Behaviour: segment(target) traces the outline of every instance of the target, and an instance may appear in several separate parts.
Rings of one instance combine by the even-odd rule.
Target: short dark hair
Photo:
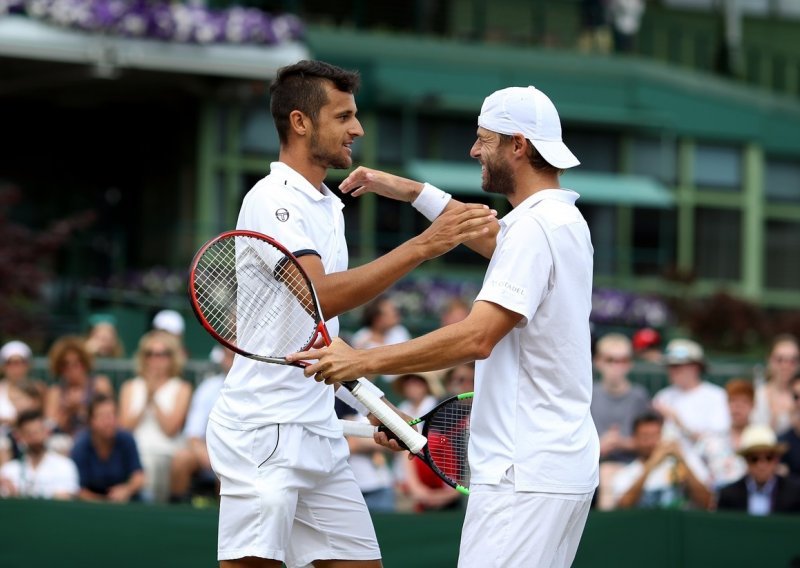
[[[546,174],[562,174],[564,170],[556,167],[549,163],[539,152],[531,142],[530,140],[526,139],[527,147],[527,155],[529,163],[534,170]],[[513,135],[499,134],[501,144],[505,144],[510,143],[513,139]]]
[[[270,109],[281,143],[286,143],[288,139],[289,123],[289,115],[295,110],[301,111],[313,120],[317,119],[320,110],[328,101],[324,86],[325,81],[331,81],[338,91],[355,94],[360,86],[360,77],[357,71],[346,70],[322,61],[304,60],[279,69],[276,78],[270,86]]]
[[[18,429],[23,427],[27,423],[39,420],[44,420],[44,416],[41,410],[27,410],[19,414],[16,421],[16,425]]]
[[[383,304],[390,300],[389,296],[385,294],[381,294],[374,299],[364,307],[362,314],[361,322],[364,327],[371,327],[377,319],[382,313]]]
[[[93,418],[96,408],[102,404],[109,402],[116,404],[115,399],[111,396],[104,393],[96,393],[92,398],[88,406],[88,419],[90,420]]]
[[[642,414],[636,417],[633,422],[632,428],[632,432],[636,432],[641,425],[645,424],[656,423],[663,426],[663,417],[658,413],[654,411],[650,411]]]

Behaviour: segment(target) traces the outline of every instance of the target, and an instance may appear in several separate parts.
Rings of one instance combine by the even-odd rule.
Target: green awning
[[[561,178],[561,186],[578,192],[581,196],[579,202],[610,205],[625,205],[654,208],[670,208],[674,206],[675,199],[671,191],[660,182],[644,176],[574,171],[568,171]],[[431,161],[412,161],[405,166],[406,173],[411,178],[428,182],[454,194],[467,195],[482,194],[480,166],[476,163]]]

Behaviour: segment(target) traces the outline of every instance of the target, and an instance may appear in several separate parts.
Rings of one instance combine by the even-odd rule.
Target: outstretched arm
[[[424,184],[416,181],[362,166],[353,171],[347,178],[340,183],[339,188],[343,193],[351,193],[355,198],[369,192],[400,201],[405,201],[417,205],[416,201],[422,191]],[[488,232],[464,243],[467,247],[489,259],[494,251],[499,226],[495,223]],[[463,204],[452,197],[445,206],[443,213]]]
[[[477,301],[466,319],[404,343],[364,350],[354,350],[340,339],[334,340],[331,346],[323,349],[315,349],[290,355],[286,360],[319,360],[305,369],[306,376],[315,376],[316,380],[328,383],[354,379],[367,374],[398,374],[450,367],[462,363],[488,357],[496,344],[517,325],[523,316],[491,302]]]
[[[326,274],[320,258],[315,255],[300,256],[299,261],[311,279],[320,301],[322,312],[326,318],[331,318],[365,303],[387,289],[398,280],[425,261],[439,256],[466,241],[488,234],[496,223],[495,212],[481,204],[461,204],[440,215],[424,232],[397,247],[388,253],[364,265],[346,271]]]

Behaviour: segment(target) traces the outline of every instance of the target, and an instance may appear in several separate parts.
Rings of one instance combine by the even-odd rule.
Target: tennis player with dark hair
[[[598,480],[599,441],[590,413],[592,374],[589,322],[593,265],[593,249],[587,224],[574,204],[579,195],[559,187],[559,171],[580,164],[561,139],[560,118],[550,98],[533,87],[500,89],[485,99],[478,120],[477,139],[469,154],[481,163],[483,190],[504,195],[514,208],[500,222],[501,229],[494,243],[484,239],[475,248],[492,257],[482,287],[467,318],[405,343],[358,352],[337,339],[327,349],[314,349],[294,355],[290,359],[319,359],[304,372],[327,384],[372,373],[401,373],[443,368],[478,358],[469,446],[470,494],[461,541],[459,567],[511,566],[518,567],[569,566],[574,559]],[[407,201],[431,219],[459,205],[434,186],[359,167],[340,186],[356,195],[369,191]],[[384,445],[397,449],[396,441],[383,439]]]
[[[349,449],[334,411],[333,388],[306,380],[299,368],[262,363],[237,355],[210,416],[207,439],[211,464],[220,481],[220,512],[218,554],[222,566],[302,567],[311,564],[318,568],[373,568],[381,566],[380,553],[368,511],[347,460]],[[314,283],[331,336],[338,333],[337,315],[372,299],[425,260],[439,256],[464,241],[490,235],[497,225],[493,212],[483,205],[466,205],[439,218],[427,230],[374,261],[349,271],[341,200],[323,184],[328,168],[350,168],[352,143],[364,133],[357,117],[354,95],[359,85],[359,75],[319,61],[303,61],[281,69],[271,87],[271,110],[281,143],[279,161],[270,165],[270,174],[258,182],[244,198],[236,228],[261,232],[278,240],[292,251]],[[355,408],[361,405],[344,388],[339,397]]]

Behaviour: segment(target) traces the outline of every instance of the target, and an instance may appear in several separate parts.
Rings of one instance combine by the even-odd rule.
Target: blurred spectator
[[[661,338],[659,333],[655,330],[651,328],[643,328],[636,331],[632,338],[632,345],[636,359],[653,363],[658,364],[662,363]]]
[[[442,327],[456,323],[465,319],[469,315],[470,309],[470,304],[460,298],[454,298],[446,304],[440,316],[440,327]]]
[[[407,329],[401,324],[401,315],[394,301],[386,295],[380,295],[364,307],[362,318],[362,327],[352,336],[352,345],[358,349],[367,349],[384,345],[396,344],[409,340],[411,336]]]
[[[609,52],[611,47],[611,33],[609,29],[606,10],[606,0],[581,0],[581,30],[578,42],[578,46],[581,51],[588,53],[598,53],[605,54]]]
[[[394,485],[392,473],[385,450],[371,439],[349,436],[347,440],[350,451],[349,463],[370,512],[392,512],[396,510]],[[364,422],[369,422],[366,417],[356,414],[350,414],[343,419]]]
[[[474,384],[475,366],[474,362],[470,362],[455,366],[447,370],[444,375],[443,380],[445,392],[445,396],[449,397],[467,392],[474,392]]]
[[[113,398],[103,394],[97,394],[89,404],[89,427],[77,436],[71,455],[77,466],[80,476],[80,499],[90,501],[128,502],[140,500],[140,492],[144,484],[145,480],[135,440],[130,433],[118,428],[116,403]]]
[[[402,463],[405,467],[404,482],[405,492],[411,501],[413,511],[420,512],[439,510],[449,510],[461,507],[460,493],[441,480],[425,463],[418,459],[405,459],[406,455],[404,453]]]
[[[72,437],[88,424],[88,406],[95,393],[113,395],[113,388],[108,378],[104,376],[95,376],[91,374],[93,366],[93,358],[86,348],[83,338],[76,336],[64,336],[55,342],[48,353],[50,373],[57,381],[49,388],[45,402],[45,414],[55,427],[56,432]],[[65,449],[68,454],[70,442]]]
[[[158,312],[154,317],[152,324],[152,328],[155,330],[165,331],[181,339],[183,337],[185,330],[185,322],[183,316],[177,311],[169,309],[165,309]]]
[[[4,464],[0,470],[0,495],[7,497],[32,497],[52,499],[70,499],[76,496],[79,490],[77,469],[72,460],[47,449],[48,433],[43,414],[37,411],[20,412],[17,422],[17,436],[22,453],[21,457]]]
[[[116,323],[114,316],[103,314],[96,314],[90,318],[90,327],[86,341],[86,348],[94,357],[103,358],[121,358],[125,356],[124,348],[117,332]]]
[[[38,385],[30,381],[25,381],[16,388],[16,392],[15,403],[18,416],[27,412],[33,412],[43,414],[44,410],[44,402],[43,389]],[[6,426],[0,427],[0,466],[12,459],[18,459],[22,456],[22,452],[14,430]]]
[[[165,502],[169,499],[170,466],[174,453],[183,446],[182,430],[187,414],[192,392],[190,384],[181,378],[185,359],[179,339],[169,332],[155,330],[147,333],[141,338],[135,359],[138,376],[123,383],[120,395],[120,425],[134,434],[147,478],[144,493],[144,499]]]
[[[190,500],[193,480],[202,485],[213,486],[216,494],[217,479],[211,467],[205,440],[207,426],[211,411],[234,360],[234,352],[221,346],[215,346],[212,350],[210,358],[220,371],[205,379],[194,392],[183,433],[187,445],[176,451],[173,457],[170,472],[170,502],[185,502]]]
[[[629,53],[634,51],[636,37],[638,34],[645,9],[645,0],[609,0],[609,18],[612,24],[614,49],[616,53]]]
[[[779,434],[785,433],[791,425],[791,416],[794,404],[789,383],[800,369],[800,347],[797,339],[792,335],[784,334],[776,337],[772,344],[767,361],[766,383],[758,384],[756,388],[755,408],[751,419],[751,423],[768,425]]]
[[[766,425],[750,425],[743,432],[739,452],[747,461],[747,473],[742,478],[720,490],[717,501],[717,510],[728,510],[746,511],[751,515],[762,516],[774,513],[800,513],[800,480],[790,477],[781,477],[777,473],[781,455],[787,450],[785,444],[779,443],[773,430]]]
[[[728,401],[728,406],[731,424],[730,430],[726,433],[712,433],[701,436],[697,446],[697,451],[709,468],[715,488],[727,485],[740,478],[746,472],[746,465],[743,458],[737,452],[740,446],[742,433],[750,422],[750,417],[754,404],[754,389],[750,381],[743,379],[731,379],[725,385]]]
[[[2,371],[2,377],[0,381],[0,433],[8,433],[15,424],[17,416],[20,412],[21,398],[24,396],[20,389],[23,384],[28,383],[34,385],[43,393],[45,389],[43,383],[29,379],[30,366],[32,352],[28,345],[20,341],[11,341],[0,347],[0,367]]]
[[[664,359],[667,368],[670,385],[655,394],[653,407],[665,418],[664,431],[666,439],[678,439],[688,447],[692,446],[703,436],[709,434],[724,434],[730,430],[730,418],[725,390],[702,379],[702,373],[707,369],[703,349],[696,342],[686,339],[674,339],[667,344]]]
[[[616,472],[636,457],[632,435],[633,420],[650,409],[650,397],[644,387],[638,384],[631,384],[627,376],[632,368],[633,349],[630,340],[624,335],[613,333],[602,337],[597,341],[595,349],[594,365],[600,376],[600,382],[594,382],[591,406],[591,412],[600,440],[600,484],[597,494],[597,506],[602,510],[607,510],[613,507],[613,497],[610,484]]]
[[[782,461],[788,468],[789,474],[800,477],[800,373],[792,379],[790,386],[792,390],[794,408],[792,415],[792,427],[780,436],[779,441],[787,445],[787,451],[783,456]]]
[[[633,426],[633,438],[637,459],[626,466],[615,475],[612,483],[615,503],[618,508],[682,508],[693,507],[705,509],[711,504],[711,493],[707,486],[710,480],[709,474],[702,462],[690,449],[683,448],[676,440],[667,441],[662,439],[662,418],[653,412],[637,417]]]

